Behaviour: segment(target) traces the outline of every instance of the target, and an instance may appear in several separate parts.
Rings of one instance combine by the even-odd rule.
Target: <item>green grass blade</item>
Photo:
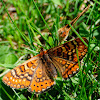
[[[14,100],[13,99],[7,92],[3,87],[1,87],[2,89],[8,97],[10,100]]]
[[[48,25],[40,12],[34,0],[32,0],[40,16],[45,24],[50,31],[50,29]]]
[[[73,27],[70,23],[69,21],[68,23],[71,28],[80,39],[88,48],[88,46],[87,44],[78,33]]]

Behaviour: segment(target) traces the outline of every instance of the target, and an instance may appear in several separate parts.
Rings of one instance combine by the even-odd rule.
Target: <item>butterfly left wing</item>
[[[81,38],[76,38],[75,40],[67,42],[61,45],[56,47],[49,50],[48,49],[48,53],[52,58],[53,56],[56,57],[63,58],[64,59],[75,62],[78,62],[76,50],[77,47],[79,59],[80,61],[85,55],[87,51],[87,46],[79,39]],[[88,43],[88,40],[85,38],[82,39],[87,43]]]

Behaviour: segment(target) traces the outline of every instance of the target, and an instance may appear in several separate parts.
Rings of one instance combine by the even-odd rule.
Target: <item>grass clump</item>
[[[5,73],[19,64],[23,62],[33,56],[37,55],[39,52],[41,47],[42,47],[47,50],[58,45],[59,42],[58,37],[58,29],[66,25],[80,13],[83,6],[87,7],[85,6],[89,5],[82,0],[78,1],[74,0],[69,1],[61,0],[54,1],[44,0],[46,1],[40,0],[36,1],[32,0],[19,0],[17,1],[13,0],[9,0],[5,1],[1,0],[0,19],[0,73],[0,99],[3,100],[9,99],[20,100],[27,100],[27,99],[31,100],[35,98],[35,95],[28,92],[27,89],[21,90],[14,90],[10,88],[2,83],[2,78]],[[47,99],[58,100],[56,99],[69,100],[74,99],[78,100],[82,99],[83,100],[95,100],[100,98],[100,77],[99,72],[100,74],[100,67],[99,69],[100,63],[100,42],[99,38],[100,34],[100,26],[99,21],[100,23],[99,5],[100,5],[99,1],[94,0],[96,1],[93,2],[89,2],[91,4],[91,8],[78,20],[74,26],[74,28],[70,32],[68,39],[69,40],[74,37],[77,37],[74,30],[78,32],[81,37],[85,37],[87,38],[89,42],[88,47],[88,52],[86,56],[83,60],[82,67],[79,72],[79,73],[75,75],[75,76],[68,80],[62,80],[59,76],[56,81],[57,85],[56,85],[50,90],[45,93],[38,95],[38,99],[43,99],[43,100]]]

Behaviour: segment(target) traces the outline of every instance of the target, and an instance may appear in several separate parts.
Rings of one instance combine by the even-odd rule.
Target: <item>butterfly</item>
[[[3,81],[4,83],[12,88],[18,89],[22,89],[27,88],[29,92],[35,92],[37,94],[41,93],[47,90],[53,86],[55,85],[55,80],[57,77],[57,71],[59,72],[61,76],[65,79],[69,78],[79,71],[78,60],[76,50],[77,48],[78,52],[79,60],[83,60],[82,59],[86,54],[87,50],[87,46],[79,39],[81,38],[77,38],[73,40],[65,43],[56,47],[50,49],[45,51],[41,50],[40,54],[37,55],[24,62],[24,63],[16,67],[9,72],[3,77]],[[82,39],[87,43],[88,43],[88,40],[85,38]]]

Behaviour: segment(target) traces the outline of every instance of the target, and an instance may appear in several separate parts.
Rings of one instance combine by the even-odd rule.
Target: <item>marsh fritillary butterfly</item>
[[[54,85],[55,84],[54,77],[56,80],[57,76],[57,69],[64,79],[69,78],[74,74],[78,72],[79,69],[77,56],[76,49],[77,47],[79,59],[80,60],[86,55],[87,49],[87,48],[82,41],[78,38],[76,39],[72,41],[67,42],[59,46],[49,49],[50,50],[39,52],[41,53],[28,60],[22,64],[16,67],[6,74],[3,78],[3,82],[12,88],[21,89],[26,88],[31,92],[40,93],[48,89]],[[87,43],[88,43],[87,39],[85,38],[82,39]]]

